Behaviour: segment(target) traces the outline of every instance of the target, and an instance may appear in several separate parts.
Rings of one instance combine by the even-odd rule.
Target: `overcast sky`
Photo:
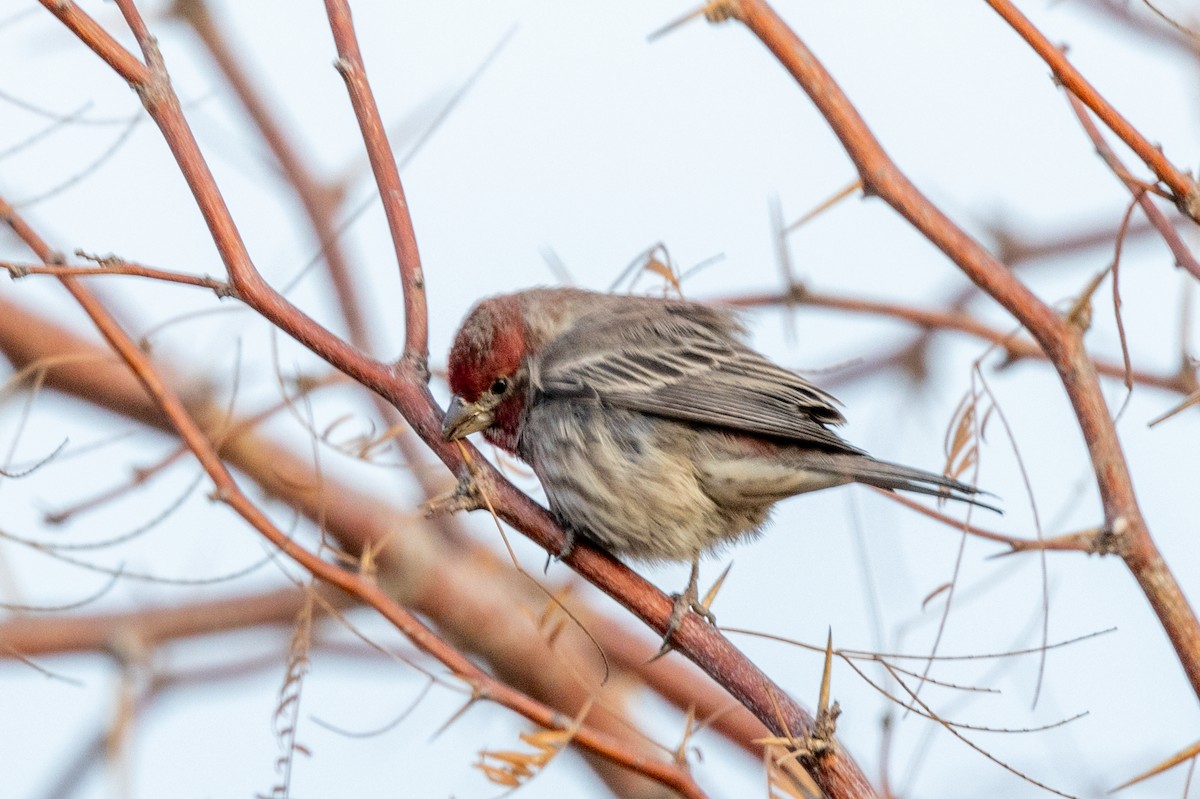
[[[646,36],[688,8],[661,2],[355,2],[355,19],[376,97],[402,157],[496,46],[507,43],[402,173],[425,264],[435,365],[440,364],[459,318],[482,295],[560,281],[546,254],[551,252],[577,285],[606,290],[638,254],[661,242],[681,269],[721,256],[683,285],[688,297],[713,300],[781,286],[769,209],[774,197],[791,222],[857,177],[814,107],[763,48],[740,25],[694,22],[651,44]],[[990,245],[996,226],[1039,240],[1121,220],[1129,195],[1096,158],[1046,67],[982,1],[780,2],[780,11],[837,78],[895,161],[953,219]],[[945,598],[922,601],[951,578],[960,555],[959,591],[940,648],[951,655],[1036,647],[1041,635],[1043,570],[1037,557],[988,559],[999,552],[855,487],[785,502],[765,537],[704,562],[705,582],[735,561],[715,608],[720,623],[812,642],[923,653],[932,645]],[[965,733],[1011,766],[1072,795],[1097,796],[1197,739],[1197,701],[1145,600],[1119,560],[1061,554],[1046,558],[1051,641],[1116,630],[1050,653],[1037,706],[1038,657],[937,667],[939,678],[1000,689],[1000,696],[927,689],[932,706],[969,724],[1025,729],[1088,712],[1064,728],[1025,734]],[[0,158],[0,190],[62,251],[81,249],[194,273],[222,274],[215,250],[153,123],[123,124],[141,109],[128,88],[50,16],[27,0],[0,3],[0,154],[53,124],[41,111],[81,117]],[[478,748],[511,749],[524,722],[501,708],[479,707],[431,742],[461,697],[436,690],[393,732],[360,741],[321,728],[311,716],[357,731],[383,725],[414,698],[422,682],[403,668],[318,656],[306,685],[300,738],[314,754],[296,766],[293,795],[427,796],[492,797],[501,791],[469,767]],[[384,357],[398,350],[403,314],[391,251],[320,3],[218,3],[216,13],[259,84],[271,93],[308,161],[329,178],[358,173],[350,203],[369,202],[345,241],[371,292]],[[805,308],[748,315],[757,346],[831,387],[845,404],[845,437],[882,458],[940,470],[944,433],[985,345],[942,333],[933,348],[931,380],[917,387],[896,371],[850,380],[848,367],[894,348],[913,334],[903,323]],[[249,796],[272,787],[276,744],[270,727],[287,639],[238,635],[220,644],[280,655],[279,667],[224,686],[172,693],[137,725],[128,796]],[[278,287],[300,274],[315,249],[309,232],[237,103],[183,25],[151,12],[177,90],[259,268]],[[1180,167],[1197,164],[1196,63],[1072,2],[1020,4],[1099,89]],[[966,284],[953,265],[881,202],[852,197],[788,237],[795,275],[822,292],[936,308]],[[49,680],[14,661],[0,664],[0,797],[37,797],[113,709],[117,673],[106,659],[76,656],[46,664],[85,685]],[[1078,429],[1052,371],[1033,362],[997,372],[995,354],[982,362],[1025,463],[1046,535],[1092,527],[1103,519]],[[1196,411],[1149,430],[1146,424],[1181,398],[1139,386],[1119,426],[1151,531],[1190,597],[1200,596]],[[168,577],[226,574],[263,556],[258,538],[205,498],[204,480],[162,530],[95,561]],[[891,783],[904,797],[1045,796],[920,717],[897,719]],[[1191,287],[1157,239],[1130,242],[1121,263],[1123,311],[1133,363],[1155,373],[1178,366],[1181,295]],[[263,324],[226,302],[224,313],[177,323],[155,335],[156,352],[173,352],[227,387],[242,346],[240,408],[257,408],[275,396],[272,341]],[[36,534],[41,512],[87,496],[171,445],[139,434],[72,461],[45,479],[0,482],[0,525],[11,532]],[[18,398],[0,405],[0,451],[22,432],[12,461],[34,458],[61,442],[94,443],[134,427],[43,396],[26,423]],[[43,604],[73,601],[105,579],[0,543],[5,599]],[[979,484],[1000,497],[1005,516],[975,519],[1013,534],[1032,535],[1033,515],[1010,443],[994,419],[982,457]],[[876,779],[884,700],[847,668],[834,669],[842,741]],[[136,333],[217,303],[200,291],[117,280],[102,287]],[[696,779],[715,796],[763,795],[761,768],[708,733],[699,735]],[[187,463],[136,504],[111,508],[59,534],[102,539],[162,512],[197,478]],[[821,657],[780,644],[732,636],[769,674],[811,707],[821,675]],[[1032,264],[1027,277],[1042,298],[1066,305],[1112,258],[1111,246]],[[122,580],[97,608],[239,592],[284,581],[272,565],[236,582],[203,589]],[[81,314],[51,282],[0,280],[0,291],[86,331]],[[563,756],[522,791],[525,798],[573,795],[594,779],[574,756]],[[1108,287],[1097,296],[1092,351],[1120,359]],[[289,295],[323,321],[337,323],[324,283],[313,272]],[[394,495],[395,472],[326,458],[330,469]],[[1123,793],[1124,797],[1183,796],[1183,769]],[[644,720],[659,740],[674,746],[682,722],[652,702]],[[317,428],[363,409],[333,392],[316,402]],[[159,653],[173,663],[219,662],[221,652],[200,641]],[[78,797],[122,796],[120,774],[96,770]],[[687,580],[682,567],[638,568],[668,592]],[[125,30],[112,3],[82,3],[111,31]],[[1013,324],[994,304],[977,300],[969,310],[1003,330]],[[315,359],[279,341],[286,368],[315,368]],[[521,558],[536,573],[544,554],[515,537]],[[0,237],[0,258],[30,257],[12,237]],[[498,547],[494,529],[481,517],[472,526]],[[1126,398],[1119,380],[1108,383],[1112,407]],[[363,615],[365,628],[392,642],[384,626]],[[276,423],[295,436],[292,417]]]

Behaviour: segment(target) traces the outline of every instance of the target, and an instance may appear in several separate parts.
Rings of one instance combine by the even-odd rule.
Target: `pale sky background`
[[[355,19],[376,97],[402,153],[509,31],[508,44],[403,174],[424,262],[436,365],[466,309],[483,295],[557,281],[542,253],[553,250],[579,285],[605,289],[639,253],[662,241],[682,269],[719,254],[724,258],[684,284],[690,298],[718,298],[781,285],[767,208],[775,196],[791,221],[857,177],[813,106],[769,54],[739,25],[695,22],[651,45],[646,35],[690,8],[670,3],[354,2]],[[836,77],[896,161],[951,217],[985,241],[996,223],[1039,239],[1120,220],[1129,195],[1096,158],[1045,66],[981,0],[864,0],[852,3],[780,2],[780,11]],[[995,756],[1064,792],[1094,798],[1200,737],[1197,701],[1143,597],[1119,560],[1060,553],[1047,558],[1052,642],[1116,627],[1114,632],[1051,652],[1036,709],[1037,657],[937,667],[939,678],[1001,689],[999,697],[928,688],[923,696],[947,716],[973,724],[1026,729],[1087,711],[1090,715],[1056,730],[1024,734],[965,733]],[[156,128],[145,121],[94,172],[60,189],[115,144],[140,106],[127,87],[47,13],[28,0],[0,0],[0,189],[54,245],[216,276],[223,268]],[[942,603],[922,600],[952,576],[960,536],[861,489],[841,489],[784,503],[765,537],[705,562],[706,583],[732,558],[736,563],[715,607],[720,623],[809,641],[863,649],[929,651]],[[300,740],[314,753],[295,767],[293,796],[495,796],[502,792],[470,767],[477,749],[513,749],[526,723],[501,707],[481,706],[431,741],[461,697],[435,689],[396,730],[368,739],[347,738],[318,726],[311,717],[357,731],[382,726],[410,703],[423,683],[403,666],[316,656],[304,690]],[[76,797],[249,797],[274,785],[272,713],[283,674],[287,637],[249,633],[168,647],[157,657],[182,667],[221,663],[230,652],[278,655],[278,664],[247,678],[169,693],[137,723],[130,770],[95,768]],[[308,158],[328,178],[366,167],[321,4],[259,0],[217,4],[217,14]],[[295,205],[278,199],[280,180],[233,98],[187,30],[144,4],[196,133],[261,271],[278,286],[301,270],[315,248]],[[1113,104],[1182,168],[1197,164],[1197,64],[1070,1],[1020,4]],[[789,237],[796,273],[819,291],[935,307],[965,284],[955,267],[880,201],[849,199]],[[0,797],[41,798],[75,753],[112,715],[118,674],[110,660],[91,656],[47,660],[44,665],[83,684],[51,680],[16,662],[0,662]],[[1050,368],[1033,362],[995,373],[995,356],[984,367],[1023,455],[1047,535],[1094,526],[1102,517],[1078,429]],[[916,390],[895,372],[837,385],[849,419],[845,436],[880,457],[940,470],[943,434],[984,345],[946,333],[934,344],[932,381]],[[1119,426],[1151,531],[1190,598],[1200,597],[1195,410],[1150,431],[1146,424],[1180,397],[1138,386]],[[999,549],[971,539],[963,549],[959,594],[941,646],[945,654],[989,653],[1038,644],[1042,574],[1036,557],[988,560]],[[232,573],[264,555],[257,535],[205,499],[206,481],[165,524],[121,549],[82,553],[90,561],[171,578]],[[923,719],[897,719],[891,783],[907,797],[1045,796]],[[794,314],[794,339],[779,310],[749,315],[756,343],[783,363],[836,383],[839,368],[910,340],[905,324],[802,308]],[[38,535],[40,513],[88,496],[170,450],[168,440],[138,432],[23,481],[0,481],[0,528]],[[1131,242],[1122,261],[1122,300],[1134,364],[1164,373],[1179,363],[1180,293],[1193,288],[1156,238]],[[261,408],[276,396],[270,338],[251,314],[231,309],[156,334],[156,353],[187,359],[227,387],[242,345],[241,409]],[[0,600],[46,605],[77,601],[106,579],[0,543]],[[378,202],[347,232],[347,251],[368,282],[390,355],[401,341],[402,304]],[[10,461],[32,461],[68,437],[75,448],[137,428],[51,396],[38,398]],[[884,701],[842,664],[833,673],[841,740],[875,780]],[[151,492],[45,536],[103,540],[154,518],[188,489],[199,469],[177,466]],[[117,279],[102,285],[135,333],[216,302],[202,291]],[[977,520],[1015,534],[1031,534],[1032,513],[1002,427],[992,424],[978,481],[1002,499],[1005,516]],[[711,734],[700,734],[696,778],[714,796],[764,796],[762,768]],[[220,595],[284,582],[274,565],[234,582],[200,588],[122,580],[94,609]],[[821,657],[738,635],[734,641],[806,705],[815,703]],[[1109,246],[1029,269],[1038,295],[1065,304],[1113,257]],[[0,279],[0,290],[85,331],[83,316],[51,281]],[[529,799],[585,794],[595,778],[569,753],[521,790]],[[1098,292],[1091,348],[1119,359],[1109,285]],[[395,495],[394,470],[356,466],[325,450],[323,467]],[[349,412],[364,430],[363,407],[332,390],[314,402],[318,429]],[[674,746],[682,727],[678,715],[650,702],[643,719],[659,740]],[[290,296],[324,322],[336,317],[315,274]],[[104,124],[66,124],[16,152],[7,152],[53,122],[11,100]],[[0,452],[7,453],[21,424],[22,401],[9,397],[0,408]],[[1183,768],[1120,795],[1183,796]],[[687,580],[682,566],[639,570],[670,592]],[[125,30],[113,4],[83,3],[111,31]],[[314,358],[280,341],[284,368],[316,368]],[[1012,323],[994,304],[978,301],[971,310],[1003,329]],[[544,554],[514,535],[523,563],[538,571]],[[363,613],[359,623],[390,645],[399,637]],[[0,236],[0,258],[29,259],[19,242]],[[303,443],[286,414],[271,427]],[[370,181],[358,180],[351,204],[372,195]],[[1119,380],[1107,383],[1113,408],[1125,398]],[[488,519],[471,524],[499,547]],[[1163,8],[1185,15],[1200,8],[1179,1]]]

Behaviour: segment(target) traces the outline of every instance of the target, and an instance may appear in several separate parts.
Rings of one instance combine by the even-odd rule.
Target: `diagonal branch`
[[[1048,360],[1045,351],[1036,343],[1011,331],[1006,332],[991,327],[963,311],[925,309],[894,302],[878,301],[813,291],[801,285],[782,292],[747,294],[722,298],[718,303],[740,308],[772,306],[806,306],[888,317],[905,321],[928,331],[956,331],[994,344],[1003,351],[1006,365],[1023,359]],[[1136,369],[1129,374],[1136,383],[1176,393],[1187,393],[1194,390],[1195,382],[1191,372],[1185,369],[1174,375],[1157,373]],[[1108,360],[1093,359],[1097,373],[1110,377],[1125,379],[1127,371],[1124,365]]]
[[[486,698],[510,709],[548,729],[572,730],[572,741],[594,753],[633,770],[686,796],[700,799],[705,795],[687,773],[674,765],[650,759],[628,749],[623,741],[584,725],[492,677],[391,598],[386,590],[367,577],[345,570],[301,546],[274,525],[262,510],[243,493],[202,428],[187,410],[184,403],[133,340],[122,329],[94,295],[75,278],[67,276],[59,280],[92,320],[98,331],[139,380],[157,410],[162,413],[213,481],[216,499],[226,504],[277,548],[316,577],[375,609],[423,652],[438,660],[471,687],[473,699]],[[56,255],[12,209],[0,202],[3,218],[43,261],[53,261]]]
[[[326,9],[339,57],[335,64],[346,83],[352,106],[357,117],[390,230],[401,275],[405,310],[405,340],[404,355],[418,375],[427,375],[428,347],[428,326],[424,279],[407,201],[382,121],[369,84],[353,27],[348,3],[337,0],[326,0]]]
[[[721,0],[708,7],[714,19],[737,18],[767,47],[805,91],[843,145],[859,172],[866,192],[878,195],[940,249],[971,279],[1012,314],[1028,330],[1058,372],[1089,451],[1105,515],[1105,528],[1119,536],[1119,553],[1149,601],[1171,643],[1195,693],[1200,697],[1200,622],[1153,540],[1138,505],[1127,463],[1094,366],[1083,344],[1084,329],[1062,318],[1038,298],[1010,270],[961,229],[915,187],[887,155],[862,118],[827,70],[765,0]],[[1195,190],[1189,179],[1176,191],[1179,198]],[[1080,95],[1081,77],[1067,87]],[[1009,5],[1001,0],[988,0],[994,5]],[[1102,118],[1112,126],[1111,114]],[[1154,163],[1165,162],[1160,153]]]
[[[417,519],[345,482],[320,476],[285,447],[257,432],[251,418],[230,420],[219,434],[221,458],[254,481],[261,491],[320,523],[345,551],[357,557],[368,549],[377,553],[380,583],[408,607],[433,620],[446,636],[488,661],[499,676],[522,690],[573,715],[589,696],[575,681],[558,670],[529,667],[575,648],[595,661],[591,642],[567,629],[555,639],[553,652],[542,634],[511,608],[536,609],[546,597],[509,571],[498,568],[492,553],[466,542],[421,534]],[[170,427],[132,376],[108,351],[25,309],[0,299],[0,349],[18,370],[49,362],[44,385],[162,431]],[[648,686],[680,709],[695,708],[698,718],[711,718],[710,726],[757,757],[761,748],[751,742],[767,733],[765,727],[712,682],[677,660],[646,662],[659,643],[633,637],[623,624],[573,602],[569,607],[604,650],[614,668],[639,674]],[[0,638],[22,654],[37,655],[99,647],[114,626],[135,626],[150,640],[193,634],[227,612],[219,602],[214,609],[192,605],[178,611],[121,616],[19,620],[0,626]],[[189,414],[199,419],[222,417],[201,398],[188,401]],[[618,735],[629,732],[627,720],[614,718],[612,726],[600,716],[592,722]],[[260,606],[256,601],[238,621],[242,625],[264,623],[267,617],[250,611]],[[172,385],[190,385],[203,381],[174,375]],[[281,611],[281,619],[293,620],[297,609],[290,605]],[[394,535],[404,525],[405,536]]]
[[[278,164],[285,179],[292,186],[318,242],[339,307],[342,311],[350,341],[363,350],[369,351],[369,324],[349,260],[339,241],[339,234],[333,214],[340,201],[341,191],[321,183],[307,166],[287,134],[288,126],[278,121],[252,83],[250,76],[240,63],[228,41],[228,33],[218,29],[206,0],[175,0],[170,12],[191,26],[226,79]]]
[[[1008,0],[985,0],[1012,27],[1049,66],[1058,82],[1082,102],[1140,158],[1171,191],[1175,203],[1181,212],[1195,220],[1200,222],[1200,188],[1190,177],[1179,170],[1168,160],[1162,150],[1149,141],[1102,96],[1067,59],[1061,49],[1055,46]]]
[[[1150,225],[1155,229],[1174,255],[1176,266],[1185,269],[1195,278],[1200,279],[1200,266],[1169,219],[1157,206],[1145,190],[1129,177],[1129,172],[1109,145],[1081,102],[1076,96],[1068,92],[1067,97],[1075,114],[1097,153],[1113,173],[1132,193]]]

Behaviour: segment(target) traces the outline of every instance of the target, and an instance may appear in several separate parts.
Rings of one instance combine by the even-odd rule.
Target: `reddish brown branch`
[[[142,64],[69,0],[40,0],[134,88],[150,116],[159,127],[190,189],[224,263],[234,289],[243,300],[271,322],[348,375],[369,386],[385,385],[394,377],[389,366],[369,358],[330,332],[271,288],[256,269],[222,196],[185,118],[153,39],[140,23],[131,26],[143,51],[148,53],[148,66]],[[122,2],[122,13],[128,17],[137,16],[130,3]]]
[[[1006,227],[999,225],[991,225],[990,232],[997,258],[1011,267],[1022,266],[1031,261],[1074,255],[1094,248],[1111,246],[1116,234],[1116,229],[1110,222],[1098,227],[1068,232],[1059,236],[1037,240],[1022,238]],[[1126,236],[1131,239],[1141,237],[1155,230],[1143,220],[1130,226]],[[1183,217],[1175,217],[1175,221],[1182,221]]]
[[[1155,546],[1137,503],[1127,465],[1092,362],[1083,346],[1083,331],[1063,319],[1039,299],[1004,266],[924,197],[886,154],[859,114],[825,68],[764,0],[730,0],[715,7],[743,22],[788,70],[823,115],[857,167],[867,193],[877,194],[942,251],[971,279],[1023,324],[1056,368],[1072,406],[1091,457],[1108,529],[1120,531],[1121,555],[1150,602],[1176,652],[1195,693],[1200,697],[1200,624],[1176,580]],[[1144,139],[1108,107],[1051,46],[1048,52],[1034,49],[1067,73],[1066,85],[1092,107],[1126,142],[1145,143]],[[1188,206],[1193,200],[1194,184],[1174,170],[1156,149],[1140,154]],[[1049,44],[1025,19],[1020,30],[1033,42]],[[988,0],[995,7],[1012,9],[1004,0]],[[1195,218],[1197,209],[1188,207],[1184,211]]]
[[[267,624],[291,626],[305,599],[304,592],[295,588],[287,588],[256,595],[196,601],[176,606],[144,608],[134,612],[79,615],[61,615],[53,618],[26,616],[7,620],[0,627],[0,640],[14,651],[24,654],[36,655],[107,650],[123,637],[133,635],[139,643],[149,646],[174,639]],[[347,604],[346,594],[325,589],[325,600],[339,607]]]
[[[1014,549],[1020,548],[1027,544],[1038,542],[988,530],[975,526],[967,524],[960,520],[938,511],[899,493],[875,489],[879,494],[912,510],[958,531],[986,540],[1007,545]]]
[[[1057,79],[1067,90],[1080,100],[1142,160],[1160,180],[1168,186],[1180,211],[1194,220],[1200,221],[1200,190],[1190,177],[1179,170],[1168,160],[1160,148],[1151,143],[1109,103],[1099,93],[1070,63],[1060,49],[1052,44],[1009,0],[985,0],[1012,27],[1049,66]]]
[[[86,45],[100,56],[118,75],[131,84],[137,85],[149,83],[150,73],[146,66],[121,46],[97,23],[73,2],[61,2],[57,0],[41,0],[42,5],[54,15]]]
[[[358,321],[364,316],[353,282],[337,242],[328,191],[323,191],[298,158],[284,130],[273,118],[211,18],[202,0],[179,0],[175,10],[189,21],[234,89],[281,166],[285,176],[303,202],[311,225],[325,248],[327,262],[352,342],[363,351],[371,350],[367,328]],[[347,18],[331,16],[331,22],[343,60],[339,65],[348,83],[382,196],[404,196],[378,115]],[[427,356],[425,340],[426,313],[416,241],[404,203],[384,203],[403,276],[408,281],[405,285],[407,343],[406,353],[419,373]],[[402,432],[395,440],[407,462],[417,467],[422,462],[421,453],[412,437]],[[558,706],[576,693],[558,686],[539,695]],[[461,546],[469,546],[449,517],[437,520]],[[427,469],[419,469],[417,476],[428,498],[436,491]],[[629,794],[630,788],[603,771],[601,775],[618,794]],[[539,654],[530,651],[525,667],[536,671]],[[709,686],[703,683],[691,701],[701,701]],[[514,664],[505,666],[510,677],[517,677],[520,667]],[[444,606],[464,606],[462,596],[452,598]],[[643,660],[621,664],[625,667],[640,666]],[[616,642],[628,638],[628,633],[612,636]],[[388,419],[388,407],[381,410]]]
[[[549,729],[573,729],[573,742],[692,798],[705,796],[686,772],[668,763],[645,758],[613,736],[582,724],[493,678],[404,609],[371,579],[344,570],[302,547],[275,526],[263,512],[241,491],[200,425],[189,415],[183,402],[150,362],[148,357],[119,326],[100,302],[74,278],[64,276],[60,281],[94,322],[95,327],[133,372],[151,398],[153,406],[164,415],[216,485],[215,496],[228,505],[275,546],[318,579],[341,590],[375,609],[422,651],[438,660],[472,688],[474,696],[491,700]],[[0,203],[6,221],[42,259],[51,260],[55,253],[8,207]]]
[[[1072,551],[1090,554],[1112,554],[1117,551],[1118,538],[1109,531],[1097,528],[1041,539],[1027,539],[995,532],[966,524],[959,520],[928,507],[900,494],[876,490],[884,496],[962,533],[1009,546],[1009,551],[1000,553],[1002,555],[1033,551]]]
[[[370,325],[366,322],[364,310],[350,264],[341,245],[333,214],[340,201],[341,192],[322,184],[307,167],[286,133],[286,127],[278,122],[253,84],[249,74],[241,65],[228,41],[228,33],[217,29],[205,0],[176,0],[171,12],[187,22],[196,33],[233,90],[278,164],[287,182],[292,186],[319,243],[336,296],[346,324],[349,340],[361,349],[368,351]]]
[[[428,323],[423,274],[418,249],[405,195],[382,121],[369,84],[353,27],[348,3],[338,0],[326,0],[327,13],[339,57],[335,65],[345,80],[353,109],[357,117],[390,230],[402,281],[406,332],[404,354],[418,374],[426,374],[428,357]]]
[[[1068,92],[1067,96],[1072,108],[1085,132],[1091,141],[1097,153],[1134,196],[1137,204],[1142,210],[1148,222],[1159,234],[1174,256],[1176,266],[1184,269],[1200,280],[1200,266],[1172,224],[1156,205],[1145,190],[1127,177],[1128,171],[1117,155],[1107,143],[1080,100],[1074,95]]]
[[[762,746],[754,742],[770,734],[770,730],[731,695],[714,684],[691,663],[671,658],[651,659],[661,646],[661,640],[639,640],[611,618],[594,615],[587,620],[588,628],[602,644],[613,663],[637,672],[659,695],[678,708],[694,710],[698,721],[706,727],[715,730],[756,758],[762,756]]]
[[[1016,540],[1011,543],[1011,554],[1024,552],[1049,551],[1080,552],[1088,554],[1112,554],[1118,551],[1121,543],[1119,536],[1099,527],[1060,535],[1040,540]]]
[[[302,161],[288,131],[290,127],[279,122],[257,90],[229,44],[227,32],[218,30],[205,0],[177,0],[172,11],[191,25],[241,102],[250,118],[279,164],[284,177],[300,200],[309,223],[321,245],[330,279],[351,343],[364,352],[375,352],[371,334],[374,327],[366,321],[369,317],[351,267],[339,240],[335,211],[340,201],[341,192],[320,183]],[[416,467],[421,464],[423,452],[411,434],[401,431],[394,440],[406,462]],[[400,418],[395,408],[377,393],[371,392],[377,410],[390,429]],[[429,500],[439,491],[430,469],[414,468],[412,472]],[[460,528],[451,517],[445,517],[438,522],[445,534],[460,541],[464,538]],[[396,224],[412,233],[406,214]]]
[[[1079,330],[1063,320],[916,191],[888,159],[828,75],[764,4],[748,0],[740,5],[742,18],[794,73],[835,128],[858,165],[868,189],[887,200],[1026,326],[1058,370],[1077,416],[1095,468],[1108,524],[1122,538],[1122,555],[1150,598],[1194,684],[1198,688],[1196,620],[1150,539],[1135,500],[1126,465]],[[405,364],[390,381],[377,363],[364,360],[273,295],[233,245],[238,244],[232,224],[218,218],[225,211],[200,162],[190,158],[190,140],[174,109],[156,103],[150,87],[142,87],[152,113],[159,121],[195,191],[237,285],[256,290],[248,302],[315,351],[392,398],[434,450],[462,476],[466,475],[459,457],[436,441],[437,417],[414,364]],[[775,714],[791,715],[793,707],[780,708],[774,690],[757,672],[736,673],[744,663],[719,637],[690,621],[678,635],[679,648],[734,683],[735,692],[773,727],[783,722]],[[568,561],[661,629],[668,602],[609,559],[584,548]],[[542,545],[556,550],[562,535],[541,510],[485,466],[478,479],[497,501],[503,516],[527,530]],[[356,50],[347,49],[348,19],[335,14],[335,29],[352,94],[371,148],[378,147],[371,130],[375,120],[363,118],[371,103],[356,82],[363,77]],[[419,271],[412,260],[405,284],[407,304],[420,292]],[[377,174],[389,203],[397,198],[389,192],[376,156]],[[1179,186],[1171,185],[1177,197],[1184,197]],[[410,337],[409,355],[415,355]]]
[[[457,448],[440,441],[440,414],[424,384],[424,364],[410,357],[393,368],[370,359],[328,332],[273,291],[255,270],[171,90],[164,71],[159,70],[137,87],[149,112],[159,126],[191,188],[239,295],[263,316],[342,371],[388,398],[402,413],[429,447],[464,480],[469,474]],[[677,650],[694,660],[777,734],[807,735],[813,718],[767,678],[730,643],[710,627],[689,619],[673,638]],[[661,632],[665,631],[672,601],[622,564],[590,547],[578,547],[567,563]],[[562,550],[563,533],[546,512],[475,455],[482,471],[475,477],[486,485],[501,516],[550,552]],[[831,797],[873,795],[863,774],[843,752],[822,757],[814,771]],[[336,38],[352,37],[347,14],[335,13]],[[412,271],[403,284],[406,294],[421,290],[420,272]],[[352,91],[363,74],[352,61],[345,64]],[[121,47],[108,36],[90,44],[101,51]],[[414,313],[405,324],[425,324],[424,315]],[[398,200],[394,192],[384,194],[385,206]],[[386,146],[386,140],[376,137],[373,146]],[[413,307],[423,308],[423,301],[413,301]],[[384,160],[372,154],[374,164]],[[142,42],[152,52],[152,42]],[[423,339],[423,331],[411,343]]]
[[[783,293],[749,294],[721,299],[720,303],[743,308],[777,305],[786,307],[800,305],[882,316],[902,320],[930,331],[943,330],[962,332],[993,344],[1001,349],[1009,362],[1027,359],[1048,361],[1047,353],[1036,343],[1013,331],[1006,332],[990,327],[964,312],[921,309],[899,303],[840,296],[811,291],[801,285]],[[1131,376],[1139,384],[1179,393],[1186,393],[1192,390],[1194,383],[1190,373],[1164,375],[1133,369]],[[1121,379],[1127,377],[1124,365],[1112,361],[1094,359],[1095,368],[1100,374]]]
[[[512,608],[539,608],[547,599],[526,580],[501,568],[490,553],[468,542],[424,535],[417,519],[348,485],[317,474],[288,449],[255,432],[257,417],[225,422],[208,435],[221,441],[220,457],[257,483],[261,491],[320,523],[345,551],[355,556],[374,551],[380,583],[404,603],[435,622],[448,637],[486,659],[498,675],[520,689],[573,715],[593,693],[594,680],[582,686],[562,670],[542,668],[549,659],[571,653],[595,672],[594,644],[570,627],[557,637],[554,648]],[[112,355],[39,316],[0,300],[0,348],[19,370],[45,363],[44,385],[165,431],[170,427],[127,370]],[[697,670],[670,658],[646,665],[657,644],[634,637],[622,624],[572,602],[571,610],[600,644],[614,669],[639,673],[648,686],[681,709],[694,708],[699,719],[757,757],[761,748],[752,742],[766,734],[765,726]],[[110,629],[147,626],[150,641],[198,632],[195,626],[142,619],[142,612],[98,618],[96,627],[65,617],[45,618],[0,628],[0,636],[23,654],[36,655],[68,650],[75,632],[76,649],[100,648]],[[592,722],[623,738],[629,733],[628,720],[600,716],[597,708]],[[189,413],[199,419],[223,419],[223,414],[197,398],[189,402]],[[200,625],[214,614],[201,605],[194,614],[183,608],[168,616]],[[259,623],[263,619],[251,613],[243,623]],[[294,619],[294,608],[283,615]],[[173,380],[175,384],[204,382]]]
[[[207,276],[193,275],[169,271],[123,261],[111,260],[101,266],[89,267],[36,264],[26,264],[11,262],[0,262],[0,269],[6,270],[14,280],[32,274],[52,275],[58,277],[79,277],[117,275],[141,277],[161,281],[206,288],[213,291],[219,298],[236,296],[229,284]]]

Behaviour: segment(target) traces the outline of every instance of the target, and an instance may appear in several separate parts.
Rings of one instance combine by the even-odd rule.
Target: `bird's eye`
[[[491,394],[498,396],[504,394],[507,390],[509,385],[507,380],[503,378],[497,378],[490,387]]]

